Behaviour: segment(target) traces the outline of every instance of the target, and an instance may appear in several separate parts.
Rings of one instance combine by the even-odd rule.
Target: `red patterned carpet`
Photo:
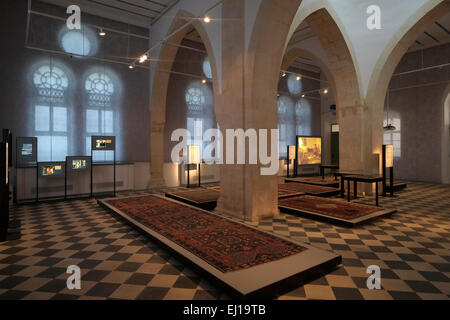
[[[272,235],[253,229],[241,224],[195,209],[188,207],[154,196],[135,197],[110,200],[106,202],[128,216],[186,249],[224,273],[240,270],[281,259],[301,252],[308,249]]]
[[[305,212],[310,212],[337,218],[350,221],[354,219],[374,213],[378,211],[383,211],[382,208],[353,203],[349,203],[344,201],[310,196],[300,196],[295,198],[281,199],[279,202],[279,206]]]
[[[278,197],[287,197],[291,196],[300,195],[302,192],[292,189],[282,188],[284,189],[279,188],[278,191]],[[222,190],[220,186],[213,186],[215,187],[210,187],[210,189],[217,191],[218,191]]]
[[[339,192],[341,190],[340,189],[323,186],[306,184],[298,183],[287,183],[285,184],[281,184],[279,185],[279,189],[283,190],[287,190],[301,192],[316,195],[327,193]]]

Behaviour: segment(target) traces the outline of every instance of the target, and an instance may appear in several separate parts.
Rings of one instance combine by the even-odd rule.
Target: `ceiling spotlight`
[[[149,55],[145,54],[143,55],[139,58],[139,62],[142,63],[146,62],[148,60],[148,56]]]
[[[129,65],[129,69],[134,69],[134,65]]]
[[[205,79],[203,79],[202,82],[204,84],[206,84],[207,80]]]
[[[106,36],[106,32],[101,28],[99,32],[99,35],[103,37],[104,36]]]
[[[328,94],[328,89],[324,89],[323,92],[324,94]]]
[[[302,80],[301,79],[301,76],[297,76],[296,79],[298,81]]]
[[[205,23],[209,23],[211,21],[209,17],[207,16],[205,16],[203,20]]]
[[[286,73],[284,71],[282,74],[282,77],[285,77],[286,75]]]
[[[305,94],[302,94],[301,97],[304,98],[305,98]]]

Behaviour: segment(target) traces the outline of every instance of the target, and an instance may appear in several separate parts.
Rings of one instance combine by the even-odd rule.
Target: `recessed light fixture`
[[[142,63],[146,62],[148,60],[148,56],[149,55],[145,54],[143,55],[139,58],[139,62]]]
[[[208,23],[212,20],[207,16],[205,16],[203,20],[205,23]]]
[[[106,32],[101,28],[99,32],[99,35],[103,37],[104,36],[106,36]]]

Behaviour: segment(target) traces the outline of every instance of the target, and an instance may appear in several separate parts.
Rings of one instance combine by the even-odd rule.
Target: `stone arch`
[[[411,16],[405,24],[395,35],[380,57],[377,63],[369,83],[366,100],[369,105],[373,105],[377,108],[383,108],[385,101],[387,92],[391,78],[397,66],[404,55],[415,41],[426,29],[429,25],[450,11],[450,0],[429,1],[420,8],[415,15]]]
[[[288,49],[284,56],[281,67],[282,70],[287,70],[294,62],[296,60],[300,57],[305,57],[311,59],[314,63],[318,65],[321,70],[325,75],[330,85],[330,88],[334,95],[335,89],[335,81],[334,76],[326,63],[317,55],[306,49],[297,47],[293,47]]]
[[[164,158],[164,130],[166,119],[166,102],[168,87],[170,76],[169,72],[172,68],[179,47],[190,27],[193,26],[199,34],[205,47],[210,60],[212,75],[214,98],[216,100],[218,89],[217,64],[212,45],[206,30],[202,22],[191,14],[181,9],[173,20],[167,34],[168,36],[176,31],[178,31],[163,42],[155,70],[155,75],[152,84],[151,109],[150,156],[150,163],[151,175],[149,187],[157,187],[165,185],[163,170]]]
[[[302,20],[297,16],[289,33],[293,34],[294,27],[299,25],[304,21],[308,24],[320,42],[328,60],[327,68],[322,64],[323,70],[331,84],[337,107],[337,116],[340,127],[340,165],[343,170],[351,170],[370,173],[377,169],[377,161],[373,155],[373,149],[371,136],[373,131],[368,119],[371,111],[364,104],[358,69],[354,59],[352,45],[347,39],[345,31],[336,14],[325,7],[316,6],[306,15],[301,12]],[[364,130],[369,134],[363,134]]]
[[[442,104],[443,108],[442,109],[443,114],[442,115],[442,138],[441,157],[441,167],[442,183],[446,184],[450,184],[450,86],[449,84],[444,92],[442,100]]]

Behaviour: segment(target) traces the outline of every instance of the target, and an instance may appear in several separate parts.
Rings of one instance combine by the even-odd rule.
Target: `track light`
[[[284,71],[282,74],[282,77],[285,77],[286,75],[286,73]]]
[[[129,69],[134,69],[134,65],[129,65]]]
[[[206,79],[203,79],[202,82],[204,84],[206,84],[207,80],[206,82]]]
[[[297,76],[296,79],[298,81],[302,80],[301,79],[301,76]]]
[[[305,94],[302,94],[301,97],[304,98],[305,98]]]
[[[145,54],[143,55],[139,58],[139,62],[142,63],[146,62],[148,60],[148,56],[149,55]]]
[[[203,20],[205,23],[209,23],[211,21],[209,17],[207,16],[205,16]]]
[[[328,94],[328,89],[324,89],[323,92],[324,94]]]
[[[101,28],[100,27],[99,35],[103,37],[104,36],[106,36],[106,32]]]

